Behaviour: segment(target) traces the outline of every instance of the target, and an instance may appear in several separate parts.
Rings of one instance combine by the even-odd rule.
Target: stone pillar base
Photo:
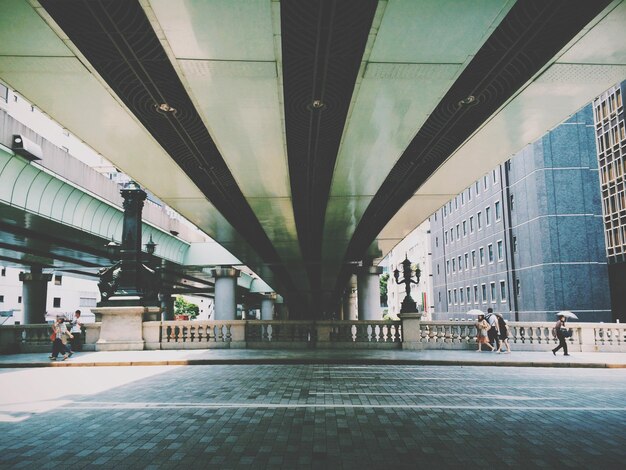
[[[403,313],[399,315],[402,323],[402,350],[420,350],[424,347],[421,341],[421,333],[420,326],[422,314],[417,312],[412,313]]]
[[[159,307],[130,306],[128,307],[99,307],[91,310],[101,318],[100,336],[95,346],[96,351],[119,351],[144,350],[145,342],[143,336],[143,321],[156,317],[161,312]]]

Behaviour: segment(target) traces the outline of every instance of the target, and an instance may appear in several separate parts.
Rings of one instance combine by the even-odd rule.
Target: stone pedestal
[[[43,274],[41,268],[33,266],[30,273],[19,273],[19,279],[22,283],[23,318],[22,320],[23,324],[42,324],[46,323],[45,315],[46,313],[47,287],[48,283],[52,278],[52,274]]]
[[[96,351],[118,351],[143,350],[145,343],[143,336],[143,321],[151,321],[156,320],[162,310],[158,307],[130,306],[122,307],[99,307],[91,310],[101,322],[100,336],[96,344]]]
[[[378,320],[382,320],[382,311],[380,305],[380,281],[379,277],[382,272],[382,268],[377,266],[363,266],[357,269],[357,284],[358,306],[358,317],[359,321]]]
[[[234,268],[224,267],[213,269],[212,273],[215,278],[215,299],[214,320],[235,320],[237,308],[236,299],[237,278],[239,277],[240,271]]]
[[[413,313],[403,313],[399,315],[402,323],[402,350],[418,350],[423,349],[423,345],[421,342],[421,335],[420,326],[422,314],[417,312]]]

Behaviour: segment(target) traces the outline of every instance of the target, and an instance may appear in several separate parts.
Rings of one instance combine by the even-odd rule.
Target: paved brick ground
[[[459,468],[626,468],[626,370],[565,369],[484,367],[291,365],[190,366],[186,367],[116,367],[1,370],[2,396],[0,407],[0,467],[5,468],[282,468],[286,469],[307,468]]]

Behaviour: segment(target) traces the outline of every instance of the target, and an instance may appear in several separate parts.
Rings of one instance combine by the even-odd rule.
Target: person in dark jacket
[[[567,344],[565,335],[565,331],[567,331],[566,324],[566,317],[562,315],[558,319],[552,331],[553,336],[559,340],[559,345],[555,348],[551,350],[556,357],[556,352],[563,347],[564,356],[569,356]]]

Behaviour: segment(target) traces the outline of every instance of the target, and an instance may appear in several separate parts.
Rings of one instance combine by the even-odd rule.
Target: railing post
[[[234,321],[230,323],[230,349],[246,349],[246,344],[245,331],[247,322],[245,321]]]
[[[595,328],[594,324],[589,326],[582,326],[578,327],[579,333],[580,348],[582,352],[595,352],[599,351],[599,347],[595,343]]]
[[[421,330],[420,332],[421,313],[406,313],[399,315],[402,323],[402,350],[416,350],[423,349],[423,345],[421,342]]]

